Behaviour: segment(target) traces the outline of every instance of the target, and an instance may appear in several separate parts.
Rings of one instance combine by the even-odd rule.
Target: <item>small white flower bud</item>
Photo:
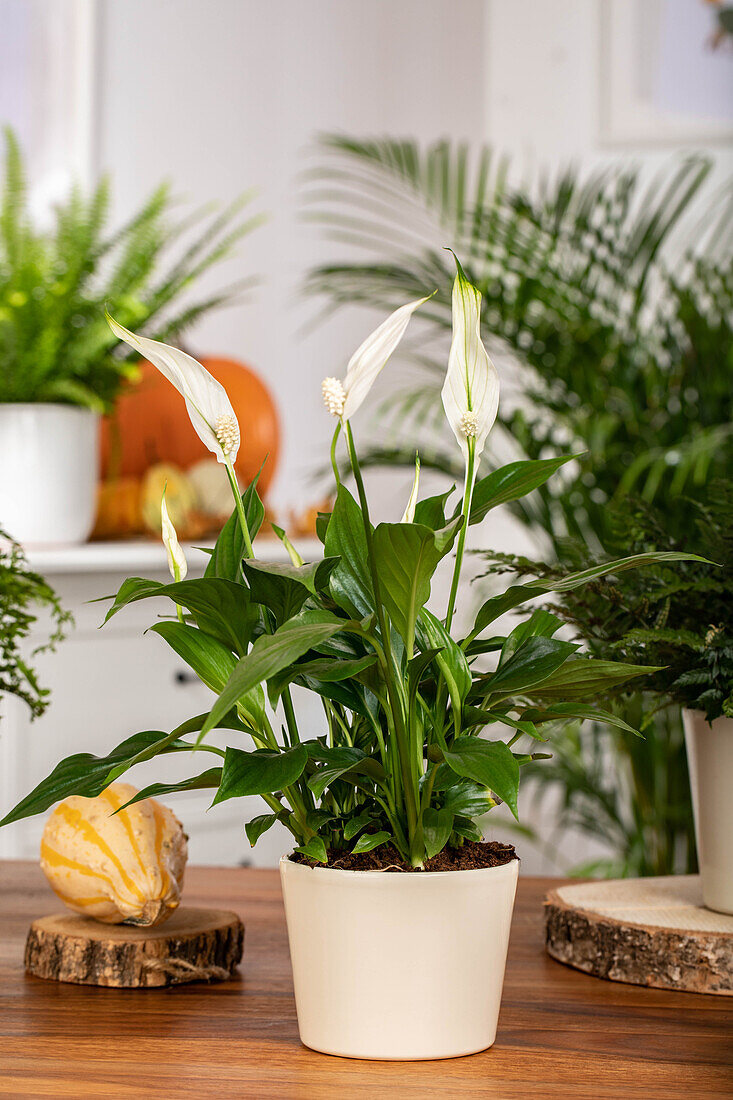
[[[476,413],[472,411],[467,411],[462,414],[460,425],[463,432],[467,438],[472,438],[476,436],[478,427],[478,417]]]
[[[228,456],[234,448],[238,446],[240,439],[239,427],[235,417],[227,414],[222,414],[217,418],[215,426],[215,434],[224,454]]]
[[[346,394],[343,384],[340,380],[334,377],[326,377],[322,383],[322,393],[325,406],[329,413],[339,417],[343,414]]]

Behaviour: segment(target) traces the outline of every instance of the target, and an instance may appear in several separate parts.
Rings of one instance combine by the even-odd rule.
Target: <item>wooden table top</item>
[[[246,923],[245,952],[240,976],[225,983],[184,985],[167,989],[121,990],[61,984],[27,976],[23,969],[23,947],[30,920],[59,907],[34,863],[0,862],[0,1095],[15,1097],[203,1098],[301,1098],[305,1100],[347,1100],[387,1095],[391,1098],[550,1098],[696,1100],[733,1094],[733,1001],[725,997],[674,993],[607,982],[579,973],[549,959],[543,951],[542,898],[560,880],[520,878],[497,1041],[492,1049],[469,1057],[435,1062],[367,1062],[320,1055],[301,1046],[298,1037],[284,918],[276,870],[193,868],[187,873],[186,901],[190,904],[234,909]]]

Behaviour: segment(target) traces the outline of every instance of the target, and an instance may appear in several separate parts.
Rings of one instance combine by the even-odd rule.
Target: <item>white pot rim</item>
[[[461,870],[409,872],[388,872],[384,870],[371,870],[361,871],[312,865],[292,861],[289,856],[293,853],[285,853],[280,860],[280,867],[296,874],[316,872],[321,876],[328,876],[333,884],[358,881],[383,884],[397,881],[415,883],[409,889],[419,889],[428,882],[433,882],[438,879],[449,878],[451,882],[458,880],[465,880],[468,875],[474,879],[479,876],[493,875],[498,877],[505,876],[510,877],[518,871],[520,857],[516,857],[506,863],[494,867],[474,868]]]

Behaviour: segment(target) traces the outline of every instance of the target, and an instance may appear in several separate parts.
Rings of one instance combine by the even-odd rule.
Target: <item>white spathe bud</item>
[[[176,582],[183,580],[187,574],[187,562],[177,537],[177,533],[168,513],[164,492],[161,501],[161,515],[162,537],[166,551],[170,573]]]
[[[325,406],[329,413],[334,416],[340,417],[343,415],[346,395],[343,383],[338,379],[334,377],[326,377],[322,383],[322,393]]]

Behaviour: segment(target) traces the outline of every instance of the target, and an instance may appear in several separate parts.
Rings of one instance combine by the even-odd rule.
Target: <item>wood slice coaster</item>
[[[546,950],[554,959],[599,977],[650,987],[733,996],[733,916],[717,913],[703,907],[699,876],[670,876],[608,881],[597,881],[561,887],[550,892],[545,899]]]
[[[32,923],[25,947],[25,966],[30,973],[42,978],[74,983],[116,987],[158,987],[200,980],[222,980],[229,977],[242,959],[244,928],[236,913],[214,909],[178,908],[164,924],[152,928],[107,924],[69,912],[39,918]]]

